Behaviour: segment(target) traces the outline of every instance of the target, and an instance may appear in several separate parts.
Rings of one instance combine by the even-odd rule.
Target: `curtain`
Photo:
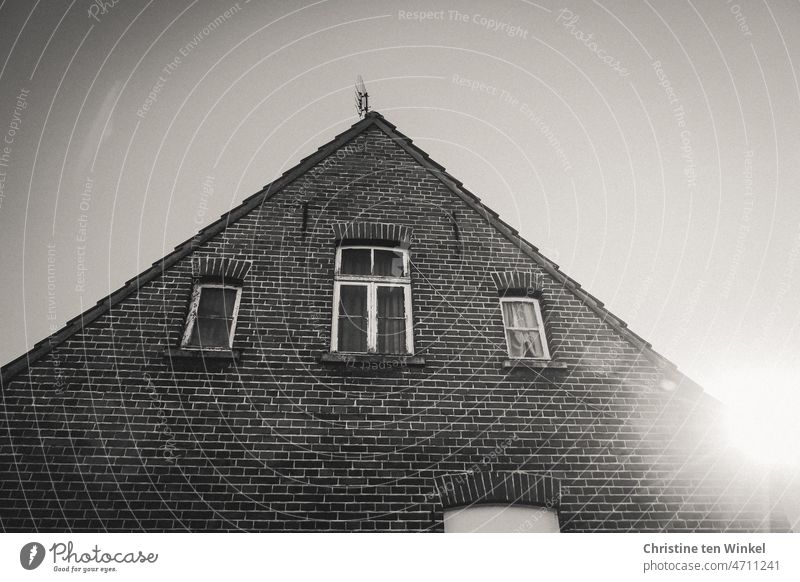
[[[233,323],[233,314],[237,293],[237,289],[212,287],[201,287],[199,300],[191,334],[187,343],[192,346],[205,347],[230,347],[230,336]]]
[[[509,346],[509,356],[512,358],[540,358],[544,357],[544,352],[542,346],[540,335],[538,330],[534,330],[516,331],[508,330],[507,334]]]
[[[530,302],[513,301],[502,303],[503,307],[506,325],[506,331],[509,347],[509,356],[513,358],[539,358],[544,357],[544,352],[536,318],[534,304]]]
[[[406,352],[405,287],[378,286],[377,291],[377,349],[379,353],[401,354]]]
[[[535,315],[534,304],[530,302],[516,301],[504,301],[503,306],[506,324],[510,328],[524,328],[533,329],[538,328]]]
[[[338,350],[344,352],[367,352],[367,287],[363,285],[341,285],[338,321]]]

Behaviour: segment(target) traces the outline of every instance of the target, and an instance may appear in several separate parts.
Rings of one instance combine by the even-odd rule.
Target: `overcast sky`
[[[655,1],[634,2],[424,1],[214,2],[121,0],[117,2],[6,0],[0,4],[0,201],[2,260],[0,361],[7,362],[118,287],[208,223],[357,120],[352,87],[358,73],[366,80],[372,105],[663,354],[723,401],[782,387],[784,397],[798,389],[800,340],[800,151],[800,6],[797,2]]]

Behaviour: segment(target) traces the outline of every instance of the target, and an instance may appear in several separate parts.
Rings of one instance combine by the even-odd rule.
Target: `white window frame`
[[[510,359],[517,360],[534,360],[539,361],[550,360],[551,356],[547,340],[541,310],[539,298],[511,296],[513,297],[502,297],[500,301],[506,342],[507,354]],[[510,327],[506,318],[504,303],[514,303],[512,302],[529,303],[533,304],[538,330],[543,349],[543,353],[542,357],[516,357],[511,355],[511,345],[509,339],[509,331],[534,331],[533,328],[514,327]]]
[[[385,355],[400,356],[413,355],[414,351],[413,340],[413,326],[411,289],[410,266],[409,254],[407,249],[396,247],[377,245],[342,245],[337,248],[335,259],[335,273],[332,316],[331,353],[377,354],[377,288],[382,287],[399,287],[404,289],[405,323],[406,339],[406,354],[387,354]],[[367,352],[338,352],[338,333],[340,290],[341,285],[357,285],[367,287]],[[370,272],[374,271],[374,250],[384,250],[403,254],[403,276],[398,277],[375,275],[354,275],[341,273],[342,251],[353,249],[360,249],[371,250],[370,257]]]
[[[242,285],[207,282],[196,282],[193,288],[189,312],[186,319],[186,323],[184,332],[181,342],[181,348],[188,350],[211,351],[227,351],[232,349],[238,320],[238,314],[242,292]],[[217,346],[197,346],[188,344],[197,315],[201,294],[203,288],[212,288],[233,289],[237,291],[232,316],[232,322],[227,347]]]

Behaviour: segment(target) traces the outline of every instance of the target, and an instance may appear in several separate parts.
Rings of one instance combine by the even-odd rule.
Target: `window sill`
[[[327,352],[322,354],[320,361],[326,363],[345,365],[349,367],[364,368],[388,368],[421,366],[425,366],[425,358],[421,356],[384,354],[354,354]]]
[[[533,370],[554,369],[563,370],[567,369],[566,363],[555,360],[515,359],[507,359],[502,361],[502,367],[505,369],[528,369]]]
[[[184,348],[173,348],[169,347],[164,350],[163,355],[168,358],[179,360],[205,360],[228,361],[238,361],[241,353],[237,350],[190,349]]]

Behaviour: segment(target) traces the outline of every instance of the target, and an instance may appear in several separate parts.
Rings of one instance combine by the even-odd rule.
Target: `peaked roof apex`
[[[551,276],[560,282],[594,311],[609,325],[658,367],[677,379],[684,393],[694,395],[703,392],[701,387],[679,372],[674,364],[653,350],[650,344],[627,328],[627,324],[608,311],[602,302],[582,289],[581,285],[561,271],[557,264],[543,256],[536,247],[521,237],[518,231],[499,218],[498,214],[483,204],[477,196],[465,188],[461,182],[446,172],[445,168],[433,160],[408,137],[403,134],[377,110],[370,110],[363,118],[303,159],[275,180],[244,200],[240,205],[221,215],[219,219],[202,229],[193,237],[177,245],[171,253],[153,263],[151,267],[128,281],[121,287],[78,316],[68,321],[62,329],[35,344],[32,349],[0,368],[0,387],[77,332],[94,321],[195,250],[211,238],[271,198],[326,157],[369,128],[376,126],[430,172],[446,187],[473,209]]]

